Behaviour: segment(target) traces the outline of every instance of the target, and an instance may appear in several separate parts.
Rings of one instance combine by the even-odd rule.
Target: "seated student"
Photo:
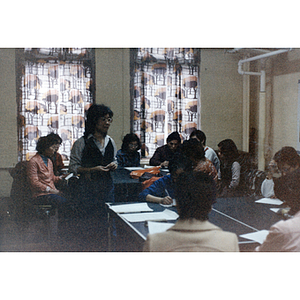
[[[185,140],[182,145],[181,152],[184,156],[189,158],[192,161],[193,165],[193,170],[196,171],[201,171],[208,174],[209,175],[216,181],[217,184],[218,180],[218,174],[216,169],[212,162],[206,157],[205,156],[204,148],[202,144],[196,139],[192,139],[188,140]]]
[[[140,165],[140,154],[137,150],[141,149],[141,144],[140,140],[137,135],[133,133],[130,133],[125,135],[123,139],[121,149],[117,151],[116,157],[118,165],[118,168],[131,167],[139,167]]]
[[[49,158],[52,160],[53,166],[53,170],[55,175],[57,176],[62,175],[62,173],[61,171],[64,167],[62,156],[58,153],[59,148],[62,142],[62,140],[59,135],[52,132],[53,133],[48,134],[48,137],[53,140],[55,147],[55,151],[52,157]]]
[[[268,173],[266,178],[263,182],[261,187],[261,191],[263,196],[269,198],[275,198],[274,191],[274,183],[273,178],[274,174],[279,170],[282,176],[284,176],[289,173],[299,168],[300,166],[300,157],[297,152],[293,147],[287,146],[276,152],[273,158],[269,164],[269,168]]]
[[[300,167],[298,169],[287,174],[279,178],[274,178],[274,185],[275,195],[281,200],[285,202],[290,208],[288,214],[292,216],[291,218],[284,220],[278,222],[272,225],[267,236],[265,240],[261,245],[256,248],[256,251],[281,251],[279,252],[288,251],[300,251]]]
[[[219,177],[221,185],[220,186],[220,196],[232,196],[236,195],[241,192],[240,190],[241,186],[240,183],[241,175],[240,177],[241,171],[241,166],[238,161],[239,154],[237,147],[234,142],[230,139],[225,139],[218,144],[220,161],[220,166]]]
[[[218,157],[215,151],[211,148],[207,146],[206,145],[206,136],[204,132],[200,130],[194,130],[190,135],[190,139],[196,138],[194,139],[196,139],[203,145],[205,153],[205,157],[209,159],[214,165],[217,171],[218,172],[220,168],[220,162]]]
[[[170,134],[167,138],[167,144],[157,148],[155,152],[149,162],[150,166],[159,166],[167,168],[170,160],[173,157],[174,153],[178,152],[180,147],[179,147],[181,143],[181,139],[179,133],[176,131]]]
[[[34,203],[39,204],[61,204],[67,201],[56,187],[55,184],[62,180],[67,174],[59,176],[55,176],[53,170],[53,164],[50,158],[54,155],[56,147],[55,141],[51,137],[47,136],[39,138],[36,148],[37,152],[30,160],[27,165],[27,176],[28,180],[34,200]]]
[[[173,159],[170,160],[169,167],[170,174],[164,176],[160,178],[153,183],[139,194],[138,200],[144,202],[144,201],[151,202],[168,205],[173,203],[173,198],[175,197],[174,190],[176,179],[180,173],[187,170],[191,170],[192,164],[188,159],[184,159],[179,153],[174,155]]]
[[[226,252],[239,251],[237,235],[233,233],[224,231],[220,228],[208,221],[212,205],[215,201],[216,197],[216,188],[214,180],[208,175],[202,172],[182,172],[179,176],[176,182],[176,205],[179,217],[175,225],[164,232],[148,235],[144,247],[144,251],[156,252],[172,251],[185,252],[208,251],[222,251]]]

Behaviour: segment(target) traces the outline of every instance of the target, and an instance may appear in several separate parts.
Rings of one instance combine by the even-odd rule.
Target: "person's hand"
[[[49,192],[51,194],[58,194],[61,192],[58,190],[54,189],[50,189]]]
[[[112,171],[116,169],[118,166],[116,162],[112,162],[105,167],[106,168],[109,170],[113,170]]]
[[[168,168],[169,162],[170,161],[165,161],[159,165],[164,168]]]
[[[106,166],[97,166],[93,168],[94,171],[99,172],[107,172],[111,170]]]
[[[71,174],[69,173],[65,173],[67,174],[63,174],[58,177],[61,179],[61,180],[65,178],[69,175]]]
[[[162,199],[160,203],[165,205],[169,205],[173,203],[173,199],[169,196],[167,196],[163,198]]]

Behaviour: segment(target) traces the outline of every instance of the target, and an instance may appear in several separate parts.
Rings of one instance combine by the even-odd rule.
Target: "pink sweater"
[[[48,168],[45,164],[42,158],[39,154],[34,155],[28,163],[27,168],[27,175],[33,197],[50,194],[46,190],[47,187],[56,190],[55,184],[61,179],[59,177],[54,175],[52,161],[48,158]]]

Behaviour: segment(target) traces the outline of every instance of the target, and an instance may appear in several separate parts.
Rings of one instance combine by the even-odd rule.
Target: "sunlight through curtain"
[[[91,49],[73,48],[44,48],[34,49],[30,48],[28,49],[19,49],[17,63],[17,86],[20,87],[17,92],[18,114],[19,160],[28,160],[35,154],[36,143],[39,137],[44,136],[52,132],[59,134],[63,141],[59,151],[65,160],[68,160],[73,142],[83,135],[85,123],[84,120],[85,112],[94,101],[93,68],[93,52]]]
[[[178,131],[183,140],[187,139],[192,130],[196,129],[199,121],[200,87],[199,75],[200,59],[200,50],[192,48],[139,48],[133,50],[132,59],[133,61],[132,68],[132,110],[133,114],[132,129],[140,138],[143,145],[142,152],[142,157],[151,157],[156,149],[166,143],[166,139],[169,134],[174,131]]]

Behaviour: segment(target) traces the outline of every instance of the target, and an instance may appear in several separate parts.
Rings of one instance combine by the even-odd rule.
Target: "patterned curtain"
[[[35,154],[36,143],[39,137],[44,136],[52,132],[59,134],[63,141],[59,151],[65,160],[69,160],[70,150],[74,141],[83,135],[85,124],[85,112],[94,101],[94,86],[93,82],[94,74],[94,57],[92,49],[74,48],[44,48],[34,49],[31,48],[27,49],[17,49],[17,84],[18,120],[19,160],[28,160]]]
[[[196,129],[199,117],[198,109],[200,101],[200,85],[199,78],[200,56],[200,50],[193,48],[139,48],[133,50],[132,57],[132,100],[133,98],[132,109],[133,112],[132,121],[133,132],[139,136],[143,145],[142,152],[142,157],[151,157],[156,149],[166,143],[166,139],[169,134],[174,131],[178,131],[183,140],[188,139],[192,130]]]

